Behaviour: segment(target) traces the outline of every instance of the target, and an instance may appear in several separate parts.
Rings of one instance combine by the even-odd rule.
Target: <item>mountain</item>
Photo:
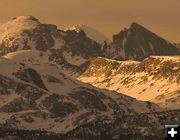
[[[90,29],[86,26],[77,26],[76,30],[70,30],[64,31],[57,28],[57,26],[50,24],[44,24],[34,17],[30,16],[19,16],[1,25],[0,26],[0,55],[2,56],[10,52],[14,52],[20,50],[35,50],[43,52],[49,52],[49,56],[50,60],[69,69],[73,69],[82,64],[88,60],[94,57],[106,57],[119,60],[124,59],[130,59],[141,60],[150,55],[169,55],[178,53],[178,49],[172,44],[154,34],[143,27],[135,23],[132,24],[130,28],[122,31],[118,34],[113,36],[113,41],[110,45],[106,43],[103,45],[89,38],[87,32],[86,36],[85,29]],[[99,36],[97,32],[92,32],[98,36]],[[85,30],[80,30],[80,27]]]
[[[102,52],[101,51],[101,45],[87,37],[85,33],[82,31],[78,32],[69,30],[65,31],[57,29],[57,26],[49,24],[44,24],[42,23],[37,19],[31,16],[19,16],[1,25],[0,26],[0,54],[1,56],[6,54],[10,52],[14,52],[20,50],[35,50],[43,52],[49,52],[49,56],[51,60],[60,65],[62,64],[71,67],[79,65],[85,62],[86,60],[95,56],[101,56]]]
[[[101,118],[107,118],[111,119],[126,115],[130,115],[148,112],[161,111],[162,109],[154,103],[139,101],[131,97],[118,93],[100,89],[73,79],[63,74],[56,64],[48,62],[47,55],[40,56],[39,52],[32,50],[22,50],[24,51],[19,51],[8,54],[0,58],[0,112],[0,124],[4,129],[6,128],[32,130],[44,130],[57,133],[65,133],[79,126],[98,119]]]
[[[104,43],[104,46],[89,37],[84,31],[68,30],[64,31],[59,29],[54,25],[41,23],[39,20],[31,16],[21,16],[13,19],[6,23],[0,25],[0,123],[0,139],[11,139],[30,140],[34,139],[41,140],[73,140],[95,139],[104,140],[134,138],[135,140],[142,139],[160,139],[164,124],[174,124],[178,123],[180,119],[179,114],[179,56],[151,56],[141,61],[119,61],[105,57],[109,44]],[[145,101],[137,100],[138,98]]]
[[[88,37],[92,39],[93,40],[94,40],[99,43],[102,44],[106,41],[108,43],[110,43],[110,39],[107,38],[109,37],[107,37],[103,34],[96,30],[88,26],[84,25],[77,25],[73,27],[72,26],[71,30],[74,30],[78,32],[80,31],[84,31]]]
[[[133,116],[124,116],[124,118],[119,118],[115,120],[100,119],[100,120],[93,122],[87,124],[79,127],[69,132],[63,137],[61,137],[65,140],[77,139],[81,139],[81,135],[82,135],[87,138],[87,140],[97,139],[106,140],[133,140],[131,139],[140,140],[138,139],[145,140],[151,140],[153,139],[160,140],[164,139],[164,124],[178,124],[180,120],[180,110],[175,110],[173,111],[168,111],[144,114],[140,114]],[[173,122],[170,118],[174,118]]]
[[[79,75],[78,79],[84,82],[89,83],[97,87],[119,92],[140,100],[150,101],[150,100],[156,103],[160,103],[164,107],[171,109],[173,108],[175,109],[180,107],[179,103],[180,87],[180,60],[180,56],[151,56],[141,61],[142,62],[129,60],[127,61],[118,61],[100,57],[94,58],[90,60],[90,61],[83,65],[85,70]]]
[[[144,27],[136,23],[132,23],[129,29],[126,28],[117,34],[113,36],[113,40],[111,44],[107,46],[104,46],[106,56],[112,59],[121,60],[127,60],[131,59],[136,60],[142,60],[145,58],[151,56],[149,55],[154,55],[163,56],[180,54],[180,52],[178,48],[173,44],[169,42],[150,31]]]
[[[34,130],[14,129],[10,128],[4,129],[0,128],[1,139],[11,139],[28,140],[33,138],[34,139],[42,140],[46,139],[51,140],[85,140],[83,139],[90,140],[95,139],[104,140],[130,140],[132,139],[137,140],[142,139],[151,140],[153,139],[160,140],[164,139],[164,124],[178,124],[180,120],[180,110],[175,110],[171,111],[166,111],[162,112],[150,113],[138,114],[133,116],[131,115],[127,116],[123,116],[123,119],[121,118],[114,119],[100,118],[97,120],[87,123],[76,128],[64,134],[59,134],[51,132],[40,130]],[[172,122],[172,118],[174,118],[173,120]]]
[[[107,140],[112,139],[151,139],[153,138],[158,140],[162,139],[164,127],[164,124],[175,124],[180,121],[179,110],[167,111],[163,111],[161,108],[154,104],[149,102],[138,101],[130,97],[119,93],[97,88],[71,78],[63,74],[56,64],[48,63],[47,61],[47,55],[39,56],[39,52],[31,50],[24,50],[11,53],[0,58],[0,117],[0,138],[5,139],[14,139],[27,140],[32,139],[65,140],[76,139],[83,140],[87,136],[87,140],[94,139]]]

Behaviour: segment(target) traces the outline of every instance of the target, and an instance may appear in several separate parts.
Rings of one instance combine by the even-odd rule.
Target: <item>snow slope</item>
[[[7,125],[12,127],[31,130],[45,130],[60,133],[64,133],[73,129],[82,124],[84,124],[103,117],[112,119],[117,116],[134,114],[161,110],[161,108],[154,104],[147,102],[138,101],[133,98],[114,92],[97,88],[68,77],[61,72],[61,68],[57,65],[50,62],[46,53],[40,55],[40,52],[33,50],[23,50],[8,54],[0,58],[0,111],[0,124],[4,124],[6,122]]]
[[[179,97],[179,92],[175,92],[180,89],[180,83],[179,79],[180,73],[180,56],[152,56],[141,62],[135,61],[118,61],[102,58],[100,57],[92,59],[86,66],[87,68],[84,73],[80,75],[78,79],[84,82],[89,83],[97,87],[106,89],[116,91],[120,93],[124,93],[129,96],[133,97],[139,100],[149,101],[156,97],[164,94],[175,93],[174,100]],[[166,100],[166,96],[158,102],[158,104],[161,100]],[[179,104],[176,108],[180,108]],[[176,105],[176,103],[173,104]]]
[[[82,31],[81,30],[85,32],[88,37],[92,39],[101,44],[103,44],[105,40],[107,43],[110,43],[110,39],[107,38],[109,37],[107,37],[103,34],[96,30],[86,25],[77,25],[71,28],[70,29],[70,30],[74,30],[80,32],[78,31]]]

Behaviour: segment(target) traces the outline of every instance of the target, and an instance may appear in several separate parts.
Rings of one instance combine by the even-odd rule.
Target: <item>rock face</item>
[[[174,55],[179,54],[179,49],[173,44],[172,44],[164,39],[153,33],[147,29],[140,25],[136,23],[132,23],[129,29],[126,29],[126,28],[119,33],[113,36],[113,41],[109,46],[105,46],[106,51],[106,55],[110,58],[118,60],[125,60],[129,59],[138,60],[142,60],[147,57],[151,55],[156,55],[160,56],[169,55]]]
[[[88,58],[95,57],[93,56],[98,56],[102,54],[100,45],[96,42],[87,37],[85,33],[82,31],[77,32],[73,30],[69,30],[65,32],[68,34],[64,37],[64,39],[66,42],[68,46],[64,49],[67,49],[68,52],[72,52],[73,57],[75,55],[77,55],[82,56],[87,59]]]
[[[47,90],[47,89],[44,84],[42,80],[40,75],[33,69],[29,68],[21,70],[17,71],[19,72],[14,73],[15,77],[16,77],[26,82],[32,83],[36,85],[40,88],[45,89],[43,90]]]

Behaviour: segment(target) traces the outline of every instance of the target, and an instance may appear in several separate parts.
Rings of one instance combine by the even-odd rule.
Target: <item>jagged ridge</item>
[[[138,60],[142,60],[147,57],[151,55],[156,55],[160,56],[167,55],[175,55],[180,54],[179,49],[173,44],[169,42],[150,31],[144,27],[136,23],[132,23],[129,29],[126,28],[119,33],[113,36],[113,41],[110,45],[106,46],[105,47],[106,56],[107,56],[110,58],[118,60],[125,60],[129,59]]]

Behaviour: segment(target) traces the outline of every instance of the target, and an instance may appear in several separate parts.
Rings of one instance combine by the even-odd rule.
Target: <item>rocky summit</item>
[[[105,53],[107,57],[118,60],[130,60],[128,59],[137,60],[142,60],[151,55],[166,56],[171,55],[175,55],[180,54],[179,50],[175,45],[160,37],[154,33],[150,31],[144,27],[136,23],[132,23],[130,27],[128,29],[126,28],[117,34],[113,36],[113,40],[111,44],[105,47],[106,52]]]

